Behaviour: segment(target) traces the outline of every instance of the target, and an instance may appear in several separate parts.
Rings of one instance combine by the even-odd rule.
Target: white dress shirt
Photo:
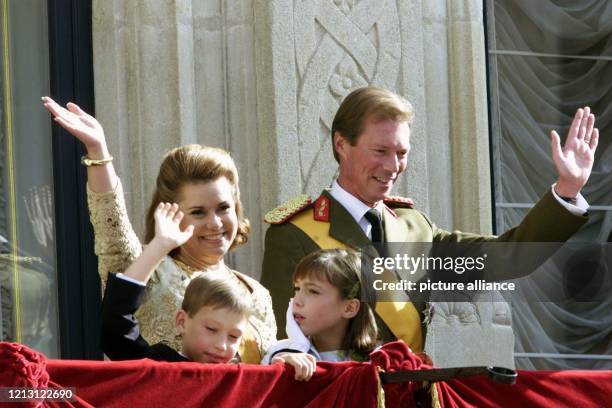
[[[371,240],[371,224],[365,217],[366,212],[373,209],[342,188],[335,179],[332,185],[330,192],[331,196],[343,206],[356,221],[367,237]],[[374,208],[378,211],[382,218],[385,207],[382,201]]]

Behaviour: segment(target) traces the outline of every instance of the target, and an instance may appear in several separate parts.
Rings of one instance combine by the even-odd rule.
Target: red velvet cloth
[[[381,348],[370,355],[370,360],[384,371],[389,372],[401,370],[408,370],[427,369],[432,367],[424,364],[418,356],[411,352],[405,343],[401,341],[387,343]],[[383,384],[385,396],[385,405],[388,407],[411,407],[416,405],[415,396],[415,392],[422,387],[421,382],[411,382],[409,383]]]
[[[235,365],[229,364],[219,365],[192,363],[165,363],[145,360],[113,362],[50,360],[48,366],[50,375],[57,383],[76,387],[79,396],[94,406],[115,407],[145,407],[149,408],[175,406],[188,407],[210,406],[215,407],[356,407],[376,407],[377,397],[376,368],[368,364],[358,363],[319,363],[316,374],[309,382],[298,382],[293,379],[293,369],[279,364],[264,366],[239,364]]]
[[[386,371],[429,368],[401,342],[390,343],[371,355],[372,364],[351,362],[345,363],[318,363],[316,374],[309,382],[296,382],[293,378],[293,368],[282,365],[263,366],[251,365],[205,365],[197,363],[165,363],[146,360],[114,362],[64,360],[46,360],[44,356],[23,346],[10,343],[0,343],[0,387],[58,387],[75,387],[79,399],[71,404],[46,402],[41,406],[112,407],[145,407],[149,408],[173,406],[268,407],[373,407],[377,405],[378,367]],[[436,384],[441,407],[597,407],[612,406],[612,371],[519,371],[518,384],[511,386],[494,383],[485,377],[472,377]],[[421,386],[417,383],[384,384],[386,407],[414,407],[414,392]]]
[[[378,367],[386,371],[427,368],[417,356],[413,354],[403,342],[393,342],[386,345],[371,355],[372,364],[351,362],[343,363],[318,363],[316,374],[309,382],[297,382],[293,379],[294,373],[292,367],[281,365],[264,366],[248,365],[204,365],[197,363],[163,363],[146,360],[119,362],[101,362],[50,360],[49,370],[54,380],[77,388],[79,396],[96,406],[102,404],[106,406],[145,405],[149,408],[168,405],[240,407],[248,406],[319,407],[376,407],[378,400]],[[413,391],[420,387],[419,383],[403,384],[384,384],[386,407],[414,406]],[[129,384],[136,384],[136,390]]]
[[[44,355],[17,343],[2,343],[2,347],[0,347],[0,385],[4,387],[31,387],[40,388],[47,387],[49,382],[49,376],[46,370],[46,365],[47,361]],[[43,403],[40,401],[22,402],[23,407],[42,407]],[[0,406],[10,406],[10,403],[0,403]]]
[[[50,380],[49,374],[47,370],[47,359],[43,354],[17,343],[0,342],[0,387],[15,388],[23,387],[34,388],[57,388],[58,384]],[[73,402],[63,402],[34,400],[25,402],[0,402],[0,408],[17,406],[27,408],[54,407],[89,407],[89,405],[78,399]]]
[[[0,366],[2,369],[0,372],[0,384],[9,387],[47,387],[49,380],[49,375],[46,370],[47,360],[44,355],[21,344],[4,342],[0,348]]]
[[[445,408],[456,407],[518,407],[522,408],[537,407],[571,407],[579,408],[612,407],[612,371],[590,371],[578,370],[556,371],[530,371],[518,370],[518,377],[516,385],[505,385],[492,382],[485,377],[468,377],[439,384],[441,406]]]

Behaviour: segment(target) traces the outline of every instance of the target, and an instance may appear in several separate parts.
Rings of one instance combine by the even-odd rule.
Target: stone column
[[[105,127],[107,138],[126,192],[129,214],[137,233],[142,237],[144,230],[144,220],[163,153],[171,148],[188,143],[199,143],[225,148],[231,152],[238,166],[241,177],[241,191],[247,214],[252,220],[253,235],[249,244],[230,256],[230,263],[240,271],[257,277],[262,252],[259,198],[258,145],[255,109],[255,89],[252,4],[250,0],[219,0],[211,1],[175,0],[145,0],[139,1],[93,0],[94,68],[97,117]]]
[[[266,157],[265,170],[272,177],[262,181],[263,207],[271,208],[279,202],[301,192],[315,195],[332,181],[337,166],[331,154],[330,129],[332,119],[341,99],[354,89],[369,84],[386,87],[406,97],[415,107],[416,118],[413,127],[408,170],[396,187],[397,193],[413,197],[419,208],[429,213],[440,226],[447,228],[463,228],[476,232],[491,232],[491,223],[485,64],[484,33],[481,4],[473,0],[458,2],[319,0],[315,1],[255,0],[258,89],[258,123],[260,131],[260,154]]]
[[[484,39],[483,2],[471,0],[461,0],[449,2],[449,36],[450,94],[453,167],[453,207],[455,218],[454,226],[458,229],[483,233],[492,233],[492,209],[487,95],[486,90],[486,51]]]
[[[387,0],[324,0],[310,1],[274,0],[256,0],[255,4],[258,89],[258,121],[260,132],[260,154],[272,158],[266,162],[266,171],[274,176],[261,184],[263,188],[272,194],[262,200],[265,207],[272,207],[277,203],[301,192],[318,195],[322,187],[329,186],[338,167],[332,155],[330,131],[332,120],[341,100],[354,89],[370,84],[389,88],[407,97],[415,107],[418,116],[414,126],[410,169],[399,188],[400,192],[414,191],[420,202],[427,206],[428,183],[418,183],[427,179],[427,140],[420,136],[425,131],[426,117],[424,113],[422,39],[419,2],[398,2]]]

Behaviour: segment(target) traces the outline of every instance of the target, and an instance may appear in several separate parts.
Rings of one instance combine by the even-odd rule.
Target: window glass
[[[492,122],[493,176],[495,197],[496,231],[502,232],[518,224],[528,210],[547,190],[556,179],[556,171],[552,162],[549,132],[554,128],[564,139],[576,108],[589,105],[596,116],[596,123],[601,135],[592,176],[582,192],[590,205],[588,223],[572,239],[578,241],[598,241],[603,248],[612,227],[612,114],[612,2],[604,0],[486,0],[487,22],[490,104]],[[565,302],[513,303],[513,324],[516,340],[516,363],[519,368],[557,369],[562,368],[612,368],[612,299],[601,302]]]
[[[51,135],[51,122],[40,101],[40,97],[49,94],[49,51],[47,25],[47,2],[39,0],[0,0],[2,25],[1,35],[0,127],[0,315],[2,340],[19,342],[35,348],[50,357],[59,357],[59,345],[55,237],[53,198],[53,177]]]

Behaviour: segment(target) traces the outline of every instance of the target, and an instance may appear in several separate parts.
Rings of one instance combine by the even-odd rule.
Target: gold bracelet
[[[91,159],[86,155],[85,155],[81,157],[81,164],[88,167],[99,165],[103,165],[109,163],[113,161],[113,157],[111,156],[101,159]]]

